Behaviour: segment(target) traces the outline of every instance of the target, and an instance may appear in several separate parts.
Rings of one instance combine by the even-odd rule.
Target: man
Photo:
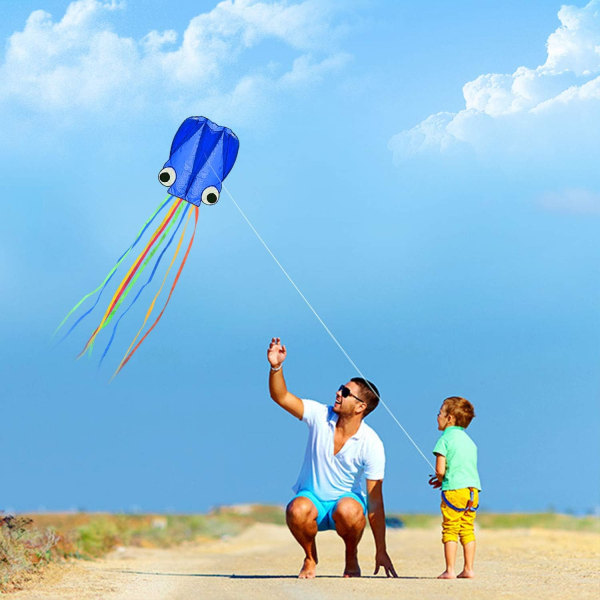
[[[383,567],[387,576],[398,577],[387,553],[385,538],[385,517],[382,490],[385,461],[383,445],[379,437],[362,419],[378,405],[379,395],[374,385],[363,378],[354,378],[337,391],[334,405],[329,407],[311,400],[303,400],[288,391],[281,369],[288,353],[279,338],[272,338],[267,354],[270,365],[269,388],[272,399],[289,413],[307,423],[310,432],[303,466],[294,490],[296,494],[287,506],[286,518],[289,529],[304,551],[305,557],[299,578],[315,578],[318,559],[315,539],[319,530],[335,529],[345,544],[345,562],[344,577],[357,577],[361,575],[357,554],[357,548],[366,524],[365,515],[367,511],[376,546],[374,575]],[[367,503],[361,490],[362,475],[366,476]]]

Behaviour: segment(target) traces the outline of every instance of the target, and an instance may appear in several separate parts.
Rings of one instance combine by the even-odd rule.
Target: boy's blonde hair
[[[455,417],[456,425],[460,427],[467,428],[472,420],[475,416],[475,412],[472,404],[464,398],[456,396],[452,396],[445,399],[442,406],[446,410],[446,414],[450,416],[450,415]]]

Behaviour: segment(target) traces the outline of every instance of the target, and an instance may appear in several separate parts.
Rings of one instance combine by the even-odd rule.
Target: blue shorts
[[[335,523],[332,516],[338,501],[343,498],[348,497],[354,499],[362,506],[364,514],[367,515],[367,507],[364,498],[352,492],[348,492],[341,495],[338,499],[331,501],[324,501],[319,499],[313,492],[306,490],[301,490],[291,499],[293,500],[298,497],[304,497],[310,500],[317,509],[318,513],[317,518],[318,531],[335,530]]]

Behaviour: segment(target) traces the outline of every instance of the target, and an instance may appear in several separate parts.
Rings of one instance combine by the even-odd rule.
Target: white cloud
[[[349,57],[337,50],[337,43],[344,29],[335,25],[335,13],[328,2],[309,0],[292,3],[282,1],[226,0],[217,4],[213,10],[192,18],[181,37],[173,30],[149,32],[139,40],[119,35],[110,23],[111,12],[125,8],[120,2],[97,0],[78,0],[71,3],[62,19],[55,21],[49,13],[39,10],[31,13],[23,30],[10,35],[4,60],[0,66],[0,105],[25,107],[31,111],[46,114],[68,113],[77,110],[109,114],[117,110],[138,110],[149,107],[161,108],[165,105],[194,108],[204,101],[241,108],[248,102],[265,103],[269,97],[295,87],[310,85],[343,66]],[[246,58],[245,53],[262,42],[277,44],[287,58],[276,64],[266,59]]]
[[[547,39],[547,62],[533,69],[524,66],[518,67],[513,74],[483,74],[463,86],[465,108],[457,113],[444,112],[432,115],[413,128],[393,136],[389,144],[396,161],[431,151],[444,153],[462,145],[483,155],[503,153],[512,155],[529,156],[536,153],[560,152],[561,148],[572,149],[577,146],[585,150],[596,146],[600,128],[600,0],[592,0],[585,7],[564,6],[557,12],[561,25]]]
[[[558,212],[565,212],[575,214],[583,214],[587,215],[592,214],[600,215],[600,194],[586,189],[572,188],[574,189],[566,189],[559,192],[549,192],[543,195],[539,199],[539,204],[547,210]]]

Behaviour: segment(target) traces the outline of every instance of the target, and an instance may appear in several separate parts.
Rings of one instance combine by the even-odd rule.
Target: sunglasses
[[[346,397],[351,396],[361,402],[366,403],[366,402],[355,395],[351,393],[350,389],[346,386],[345,385],[341,385],[338,390],[341,394],[343,398],[348,398]]]

